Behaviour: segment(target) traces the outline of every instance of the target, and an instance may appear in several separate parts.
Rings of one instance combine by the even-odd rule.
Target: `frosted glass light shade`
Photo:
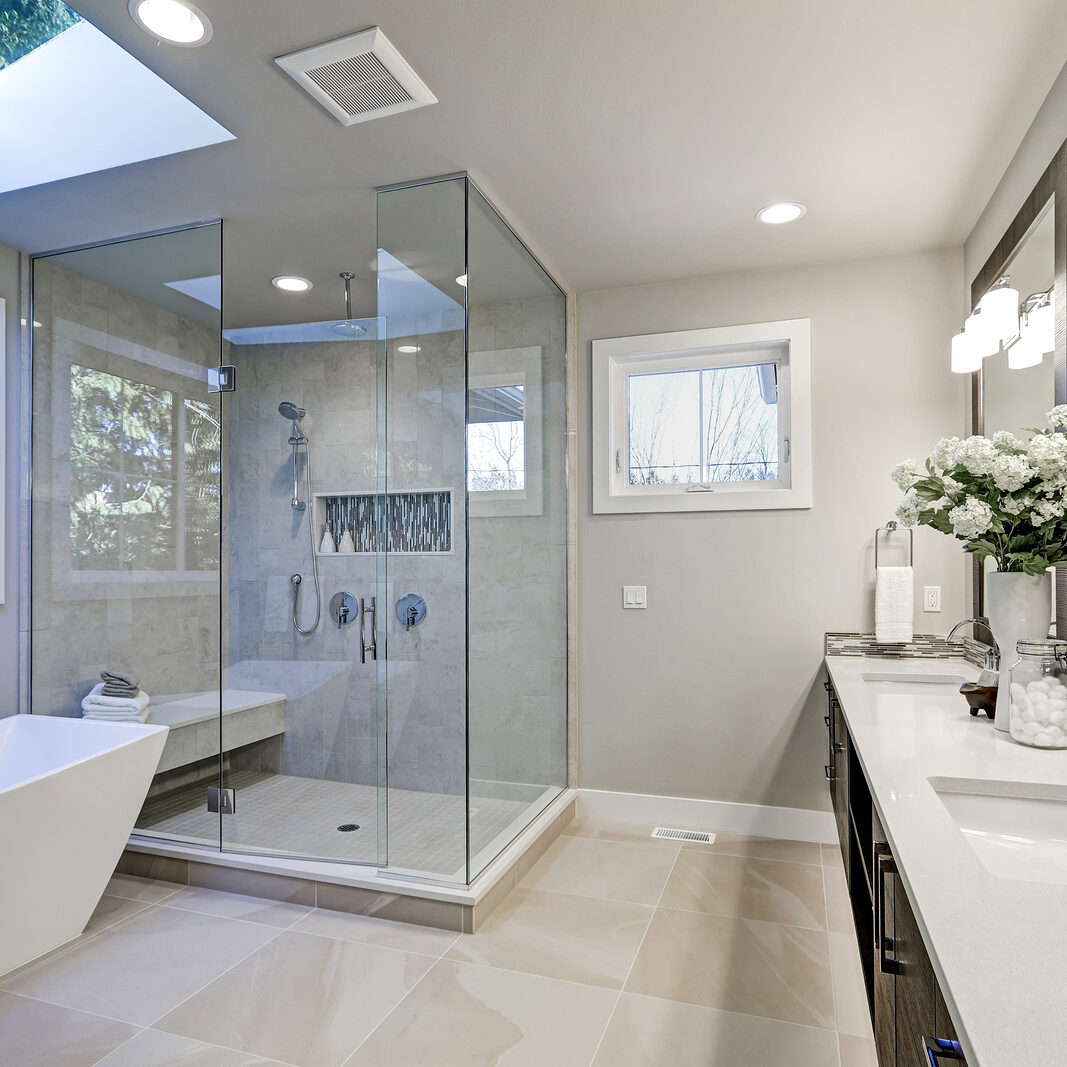
[[[1016,336],[1019,332],[1019,292],[1011,287],[1003,286],[990,291],[980,300],[981,319],[984,329],[999,342],[1006,341]]]
[[[1028,323],[1022,326],[1019,338],[1008,350],[1008,365],[1010,369],[1021,369],[1038,365],[1042,361],[1043,353],[1036,343],[1032,324]]]
[[[952,338],[951,349],[951,371],[957,373],[970,373],[977,370],[981,367],[982,357],[980,353],[976,351],[971,338],[965,332],[961,331]]]
[[[981,359],[994,354],[1000,349],[1000,338],[995,336],[987,327],[982,315],[972,313],[965,322],[964,331],[973,350]]]
[[[1034,345],[1039,353],[1050,353],[1054,351],[1055,343],[1055,317],[1053,305],[1048,303],[1032,311],[1028,317],[1028,330],[1032,332]]]

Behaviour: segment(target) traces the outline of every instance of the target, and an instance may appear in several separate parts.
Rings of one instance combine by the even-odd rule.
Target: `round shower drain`
[[[360,825],[353,823],[346,823],[338,826],[337,829],[341,832],[352,832],[360,829]]]

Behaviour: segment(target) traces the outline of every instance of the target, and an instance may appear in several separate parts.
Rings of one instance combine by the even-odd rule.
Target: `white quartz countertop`
[[[1067,787],[1067,751],[1049,751],[1018,745],[983,715],[972,718],[964,698],[955,691],[918,695],[891,692],[892,685],[871,685],[862,675],[950,674],[974,680],[978,669],[963,659],[893,659],[827,656],[826,663],[878,811],[971,1067],[1063,1067],[1067,1062],[1067,886],[998,877],[985,868],[943,804],[929,779],[965,779],[983,793],[988,782],[1026,783],[1042,787]]]

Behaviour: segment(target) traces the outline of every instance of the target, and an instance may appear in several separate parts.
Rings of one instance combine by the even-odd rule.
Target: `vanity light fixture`
[[[272,278],[271,283],[277,288],[286,292],[298,293],[306,292],[313,288],[313,284],[309,279],[299,276],[282,275]]]
[[[455,278],[456,283],[462,287],[466,287],[468,283],[468,278],[466,273],[465,273]]]
[[[982,357],[964,330],[952,337],[951,350],[951,370],[955,373],[970,373],[980,369],[982,362]]]
[[[1032,330],[1024,326],[1018,339],[1008,349],[1008,363],[1009,369],[1022,369],[1040,364],[1044,354],[1037,345]]]
[[[186,0],[129,0],[128,9],[133,20],[146,32],[160,41],[181,47],[197,47],[206,44],[212,37],[212,26],[206,15]]]
[[[981,313],[981,322],[988,335],[999,343],[1007,343],[1019,335],[1020,325],[1019,292],[1008,285],[1008,277],[1001,278],[997,285],[983,296],[978,305]]]
[[[986,325],[980,312],[976,311],[967,318],[964,325],[964,330],[974,351],[982,358],[995,354],[1000,349],[1000,340]]]
[[[412,345],[397,345],[397,353],[409,354],[418,353],[420,350],[420,346]]]
[[[1031,308],[1027,315],[1027,329],[1033,332],[1034,343],[1036,350],[1042,354],[1054,352],[1055,346],[1055,325],[1054,296],[1051,290],[1045,296],[1045,301]]]
[[[806,207],[800,203],[792,202],[780,202],[765,207],[756,212],[756,219],[762,223],[774,225],[789,223],[802,217],[806,212]]]

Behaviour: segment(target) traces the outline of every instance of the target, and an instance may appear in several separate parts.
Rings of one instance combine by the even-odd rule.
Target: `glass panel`
[[[629,376],[629,485],[650,485],[771,480],[778,479],[779,424],[777,396],[777,365],[769,364],[711,368],[685,371],[635,374]]]
[[[566,732],[567,562],[565,297],[475,187],[469,184],[467,464],[469,527],[468,606],[468,748],[469,752],[468,879],[473,879],[567,784]]]
[[[376,319],[370,316],[301,323],[302,296],[280,293],[227,322],[228,359],[236,368],[237,390],[227,395],[225,427],[228,621],[222,698],[226,785],[236,792],[236,812],[223,818],[223,849],[363,864],[378,863],[378,679],[373,653],[361,657],[361,629],[371,645],[378,574],[376,525],[379,359]],[[339,313],[346,308],[344,281],[324,271],[314,291]],[[265,324],[255,314],[287,319]],[[350,595],[334,606],[334,596]]]
[[[701,375],[701,401],[705,413],[703,450],[705,455],[704,481],[723,482],[772,480],[778,479],[779,427],[777,393],[777,368],[773,363],[754,366],[724,367],[705,370]]]
[[[459,883],[466,882],[465,576],[465,302],[464,179],[454,179],[380,193],[378,199],[379,317],[387,323],[387,475],[389,520],[418,514],[434,500],[445,499],[447,540],[419,539],[405,552],[390,550],[386,557],[386,585],[379,624],[389,651],[386,673],[388,734],[384,755],[387,778],[388,870]],[[422,621],[408,628],[400,600],[406,593],[422,596],[427,610]]]
[[[148,720],[171,726],[158,771],[137,824],[138,830],[171,839],[219,847],[219,817],[205,815],[207,786],[219,784],[220,500],[220,397],[207,393],[207,369],[220,361],[219,301],[194,299],[167,284],[179,279],[220,275],[221,227],[216,224],[35,259],[33,275],[34,346],[33,353],[32,649],[31,710],[36,714],[81,715],[83,700],[106,669],[137,677],[133,716],[149,696]],[[182,798],[188,796],[200,818],[188,819]]]

